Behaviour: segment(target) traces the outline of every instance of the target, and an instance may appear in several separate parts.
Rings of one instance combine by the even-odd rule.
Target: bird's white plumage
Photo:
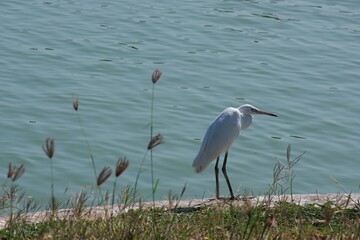
[[[242,113],[236,108],[229,107],[222,112],[214,121],[209,127],[205,135],[200,149],[198,154],[193,162],[193,166],[196,170],[196,172],[200,172],[205,169],[210,162],[214,160],[222,153],[228,151],[231,145],[238,136],[240,132],[241,127],[241,123]]]
[[[223,173],[229,189],[230,195],[230,199],[234,199],[234,196],[230,181],[226,171],[226,165],[229,148],[240,133],[240,131],[249,127],[252,122],[252,114],[262,114],[277,117],[275,114],[262,111],[249,104],[245,104],[237,108],[230,107],[224,110],[214,121],[209,127],[203,139],[203,141],[199,151],[193,162],[193,166],[198,173],[204,170],[212,160],[218,159],[215,166],[216,188],[216,198],[219,198],[219,185],[218,176],[219,170],[218,168],[219,156],[225,152],[224,161],[222,168]]]

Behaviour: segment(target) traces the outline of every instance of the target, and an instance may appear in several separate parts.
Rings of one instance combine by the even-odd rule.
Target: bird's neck
[[[241,130],[243,130],[247,128],[251,125],[252,121],[252,115],[245,115],[241,116]]]

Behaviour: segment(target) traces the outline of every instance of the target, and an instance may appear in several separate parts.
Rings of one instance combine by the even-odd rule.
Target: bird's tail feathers
[[[193,166],[195,169],[196,173],[198,173],[202,172],[204,168],[203,167],[202,165],[193,165]]]
[[[195,158],[193,162],[193,165],[192,165],[195,169],[196,173],[200,173],[201,172],[208,166],[208,162],[206,161],[202,161],[202,159],[196,158]]]

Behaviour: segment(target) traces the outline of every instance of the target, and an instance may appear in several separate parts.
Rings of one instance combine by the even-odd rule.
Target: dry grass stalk
[[[80,116],[77,110],[78,110],[79,105],[79,101],[77,95],[73,95],[73,107],[77,114],[77,116],[79,123],[80,126],[85,140],[88,147],[88,149],[89,153],[93,168],[94,172],[94,176],[96,180],[97,177],[97,174],[95,166],[94,160],[90,146],[90,145],[87,138]]]

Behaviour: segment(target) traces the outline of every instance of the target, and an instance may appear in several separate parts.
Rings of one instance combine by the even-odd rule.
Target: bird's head
[[[239,110],[240,112],[245,115],[259,114],[272,116],[277,117],[278,117],[278,116],[272,113],[267,112],[259,110],[259,109],[249,104],[245,104],[241,106],[240,105]]]

